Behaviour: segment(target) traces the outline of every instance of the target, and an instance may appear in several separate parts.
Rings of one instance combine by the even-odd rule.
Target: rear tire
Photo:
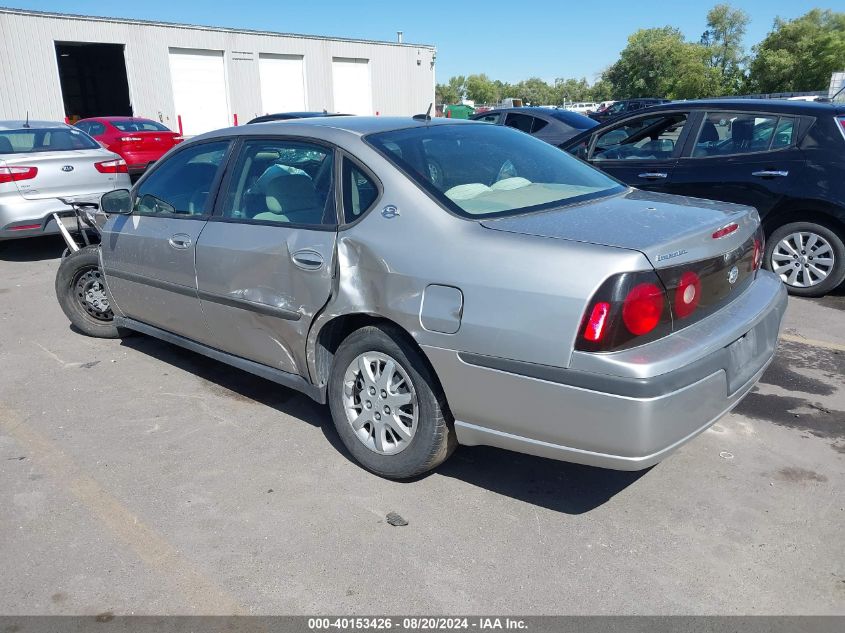
[[[827,226],[813,222],[803,221],[786,224],[773,231],[767,240],[764,264],[767,269],[779,275],[784,282],[790,294],[807,297],[820,297],[837,288],[845,279],[845,247],[842,236]]]
[[[457,446],[454,429],[444,396],[426,359],[398,328],[389,325],[365,326],[351,334],[341,344],[335,355],[328,387],[328,400],[336,429],[346,448],[361,465],[372,472],[390,479],[405,479],[417,476],[439,466]]]
[[[109,304],[102,275],[99,267],[98,246],[92,245],[70,254],[61,261],[57,274],[55,284],[56,295],[62,310],[74,326],[86,335],[99,338],[120,338],[127,335],[131,332],[114,325],[114,315]]]

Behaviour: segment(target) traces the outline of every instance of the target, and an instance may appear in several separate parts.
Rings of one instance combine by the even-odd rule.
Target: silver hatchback
[[[57,199],[91,197],[97,199],[105,192],[131,186],[126,165],[121,157],[105,149],[82,131],[62,123],[43,121],[0,121],[0,240],[35,236],[59,231],[52,213],[69,214],[72,209]]]
[[[752,388],[773,356],[787,297],[779,278],[760,269],[764,237],[754,208],[643,192],[628,187],[559,150],[516,130],[470,122],[388,118],[335,117],[225,129],[190,140],[158,163],[131,190],[105,194],[101,245],[82,249],[63,261],[55,283],[60,303],[73,324],[90,336],[119,337],[134,331],[154,336],[303,392],[330,407],[337,431],[347,449],[363,466],[385,477],[410,478],[439,465],[458,444],[485,444],[578,463],[627,470],[647,468],[718,420]]]

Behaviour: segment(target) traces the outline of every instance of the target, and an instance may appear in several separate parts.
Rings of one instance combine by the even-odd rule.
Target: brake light
[[[11,167],[0,167],[0,183],[5,183],[17,181],[29,180],[35,178],[38,172],[38,167],[16,166]]]
[[[113,160],[95,163],[95,167],[99,173],[128,173],[127,163],[122,158]]]
[[[699,276],[695,272],[687,271],[682,274],[678,285],[675,291],[675,297],[673,309],[673,313],[679,318],[685,318],[691,315],[695,310],[699,303],[701,295],[701,281]]]
[[[20,225],[9,227],[5,230],[13,231],[17,231],[34,230],[41,228],[41,224],[29,224],[27,225]]]
[[[712,234],[712,239],[719,239],[728,235],[734,232],[738,229],[738,223],[731,223],[719,229]]]
[[[601,341],[605,334],[608,321],[608,317],[610,310],[610,303],[606,302],[597,302],[594,306],[584,331],[584,337],[587,341],[596,342]]]
[[[752,260],[752,270],[756,270],[760,268],[762,261],[762,255],[763,247],[761,239],[755,238],[754,240]]]
[[[125,137],[120,137],[117,139],[121,142],[128,142],[143,141],[142,137],[124,136]]]
[[[622,319],[628,331],[637,336],[641,336],[650,332],[658,325],[664,308],[664,294],[662,289],[653,283],[641,283],[633,288],[624,299],[622,311]]]

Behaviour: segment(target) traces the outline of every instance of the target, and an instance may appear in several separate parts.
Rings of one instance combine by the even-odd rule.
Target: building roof
[[[339,37],[280,32],[201,25],[123,18],[40,11],[5,7],[0,7],[0,14],[10,14],[44,18],[69,19],[84,21],[173,28],[201,30],[237,34],[288,37],[321,40],[371,44],[402,47],[436,49],[436,47],[428,44],[400,43],[392,41],[362,39],[358,38]]]

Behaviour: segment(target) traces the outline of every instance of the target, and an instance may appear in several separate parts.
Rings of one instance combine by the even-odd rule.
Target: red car
[[[137,174],[142,172],[171,148],[182,141],[183,137],[158,122],[149,119],[130,117],[98,117],[80,120],[75,125],[108,149],[118,154],[126,161],[130,174]]]

